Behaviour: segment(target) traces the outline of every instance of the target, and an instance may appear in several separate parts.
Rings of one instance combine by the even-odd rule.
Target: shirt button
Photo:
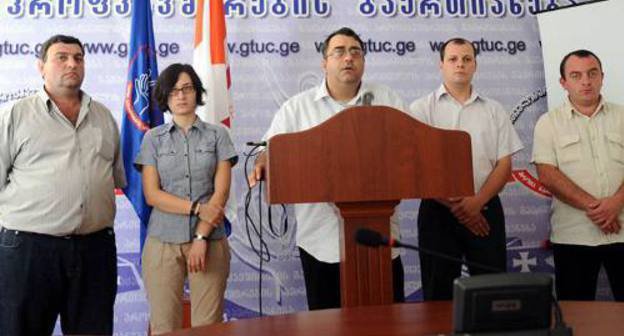
[[[190,178],[189,177],[188,173],[187,175],[185,175],[186,178]]]
[[[187,157],[189,155],[185,153],[184,156]]]

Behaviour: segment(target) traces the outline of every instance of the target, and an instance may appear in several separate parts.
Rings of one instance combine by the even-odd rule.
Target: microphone
[[[361,228],[356,231],[355,238],[356,242],[362,245],[371,247],[386,246],[392,246],[390,242],[386,237],[382,236],[379,232],[372,230]]]
[[[372,247],[386,246],[391,247],[401,247],[420,252],[444,259],[468,265],[468,266],[480,268],[484,270],[500,273],[505,273],[506,270],[500,269],[474,262],[465,260],[423,248],[414,245],[403,243],[398,240],[392,238],[388,238],[376,231],[364,228],[359,228],[355,234],[355,239],[357,243],[365,246]],[[554,304],[555,316],[555,321],[554,326],[550,333],[551,336],[572,336],[573,334],[571,328],[567,326],[564,320],[561,308],[557,299],[551,295],[551,300]]]
[[[263,146],[267,146],[267,142],[266,141],[254,142],[250,141],[245,143],[247,144],[245,145],[250,146],[257,146],[255,147]]]
[[[371,106],[372,102],[374,98],[374,94],[371,92],[367,92],[363,94],[362,99],[362,105],[365,106]]]
[[[501,273],[505,272],[505,270],[500,269],[474,262],[469,262],[462,259],[451,256],[413,245],[407,244],[395,239],[382,236],[379,232],[363,228],[361,228],[356,231],[355,239],[359,244],[371,247],[385,246],[410,249],[451,261],[465,264],[469,266],[492,272]]]

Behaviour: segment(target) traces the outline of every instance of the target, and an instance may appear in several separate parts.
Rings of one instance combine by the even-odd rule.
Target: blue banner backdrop
[[[544,71],[537,22],[533,11],[584,1],[558,0],[284,0],[225,1],[232,85],[231,92],[235,108],[231,133],[240,154],[246,151],[245,142],[260,139],[278,108],[287,98],[322,81],[320,46],[326,34],[342,26],[350,26],[362,35],[367,51],[365,80],[384,83],[396,89],[407,103],[434,90],[439,85],[438,54],[442,41],[455,36],[468,37],[480,51],[475,85],[480,92],[501,102],[506,108],[525,146],[514,158],[514,174],[502,196],[507,218],[509,270],[516,272],[553,271],[552,255],[543,247],[549,231],[548,216],[550,201],[548,193],[536,183],[536,174],[529,162],[534,124],[539,116],[546,111]],[[121,126],[126,89],[129,57],[133,57],[129,45],[131,1],[111,0],[68,0],[50,1],[18,0],[0,2],[0,106],[33,93],[43,84],[35,68],[35,57],[43,40],[55,33],[75,35],[83,41],[87,52],[85,90],[109,107]],[[262,210],[264,230],[262,239],[270,254],[270,261],[263,264],[261,294],[264,314],[290,313],[307,309],[302,274],[294,240],[295,220],[290,215],[287,230],[281,221],[282,209],[274,206],[272,230],[267,222],[266,209]],[[115,335],[145,334],[148,317],[139,264],[139,221],[124,195],[117,198],[118,212],[115,225],[118,237],[119,292],[116,305]],[[234,189],[238,195],[239,215],[229,239],[234,254],[228,286],[226,320],[258,316],[259,260],[255,252],[260,240],[245,222],[244,200],[247,190],[243,163],[234,170]],[[174,62],[192,63],[195,5],[193,0],[163,1],[152,1],[155,52],[161,69]],[[403,252],[408,300],[420,300],[420,276],[417,254]],[[417,199],[402,202],[400,215],[402,239],[416,244]],[[259,211],[255,204],[248,214],[258,223]],[[602,286],[600,296],[609,296],[608,291]],[[258,193],[254,192],[251,203],[257,204]]]

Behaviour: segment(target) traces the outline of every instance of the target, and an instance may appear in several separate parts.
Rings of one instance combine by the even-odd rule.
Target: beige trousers
[[[181,244],[164,243],[155,238],[148,237],[145,244],[142,257],[143,277],[150,310],[150,328],[153,335],[169,332],[182,328],[183,314],[182,305],[184,280],[188,276],[190,288],[191,312],[191,323],[194,327],[223,321],[224,295],[230,268],[230,250],[226,239],[209,241],[206,265],[206,272],[192,273],[187,273],[187,259],[190,251],[191,243]]]

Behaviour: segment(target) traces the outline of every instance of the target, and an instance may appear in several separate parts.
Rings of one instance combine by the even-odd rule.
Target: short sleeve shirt
[[[204,202],[208,201],[214,192],[214,179],[218,162],[227,160],[236,165],[238,158],[233,143],[226,129],[222,127],[206,123],[197,118],[185,136],[181,129],[172,122],[157,127],[150,130],[145,134],[140,151],[134,162],[138,170],[144,165],[155,166],[160,178],[160,187],[163,191],[187,200]],[[185,243],[191,240],[195,232],[197,218],[186,215],[168,213],[153,207],[148,226],[148,235],[168,243]],[[225,236],[223,223],[211,233],[209,239],[219,239]]]
[[[493,170],[498,160],[523,149],[522,143],[510,120],[509,115],[499,103],[491,99],[484,97],[473,89],[470,97],[465,104],[459,104],[447,91],[442,84],[439,89],[428,95],[413,102],[410,106],[410,113],[417,119],[429,125],[440,128],[454,130],[460,130],[468,132],[471,138],[471,143],[473,170],[473,176],[475,192],[479,191]]]
[[[119,142],[119,130],[114,118],[106,107],[82,91],[80,109],[75,126],[66,118],[45,90],[41,89],[37,94],[17,101],[0,109],[0,225],[9,229],[59,236],[72,234],[85,235],[113,226],[116,210],[114,189],[125,187],[126,182]]]
[[[575,184],[596,198],[601,198],[613,195],[624,181],[624,106],[602,101],[597,110],[590,118],[575,110],[569,101],[561,106],[541,116],[535,126],[532,158],[532,162],[538,164],[548,164],[556,167]],[[551,223],[551,240],[556,243],[594,246],[619,242],[624,242],[624,229],[618,234],[606,234],[596,227],[583,211],[573,207],[553,197]],[[624,212],[619,215],[620,222],[624,224]]]

